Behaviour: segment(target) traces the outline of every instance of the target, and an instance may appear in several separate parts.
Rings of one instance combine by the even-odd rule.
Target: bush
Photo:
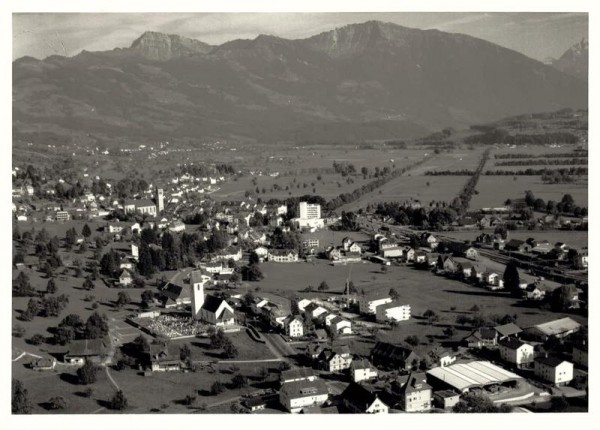
[[[53,410],[65,409],[67,405],[67,402],[65,398],[61,396],[55,396],[57,397],[52,397],[48,402],[48,407]]]
[[[34,334],[28,341],[28,343],[36,346],[41,344],[45,342],[45,338],[43,335],[39,334]]]
[[[215,381],[211,386],[210,393],[213,395],[217,395],[225,391],[225,386],[220,382],[219,381]]]
[[[100,367],[89,361],[86,361],[82,367],[77,370],[77,374],[79,381],[82,385],[88,385],[96,382],[97,378],[97,373]]]
[[[122,410],[127,409],[128,405],[128,401],[124,394],[122,390],[118,390],[116,394],[113,397],[110,402],[110,408],[114,410]]]

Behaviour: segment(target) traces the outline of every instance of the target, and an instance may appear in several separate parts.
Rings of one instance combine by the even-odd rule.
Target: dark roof
[[[305,367],[300,367],[302,368],[292,369],[281,372],[280,379],[282,381],[300,379],[306,379],[310,377],[315,377],[316,375],[313,369]]]
[[[224,301],[223,299],[212,295],[206,295],[202,308],[210,312],[215,313]]]
[[[302,380],[300,381],[288,382],[282,385],[280,392],[287,393],[289,399],[307,397],[311,397],[318,395],[328,394],[329,392],[327,385],[323,380],[317,379],[313,381]]]
[[[384,342],[378,342],[373,348],[371,352],[372,355],[381,356],[385,357],[391,360],[398,360],[405,361],[410,355],[413,351],[405,347],[399,346]]]
[[[82,340],[74,340],[68,345],[69,349],[65,355],[74,356],[97,356],[102,355],[106,353],[106,346],[103,339],[84,339]]]
[[[376,393],[362,385],[352,382],[348,386],[343,392],[341,396],[344,400],[352,405],[356,408],[361,411],[366,411],[373,402],[378,398]]]
[[[179,285],[171,283],[166,284],[159,294],[163,297],[175,301],[182,296],[186,297],[190,297],[189,291],[184,291],[184,286]],[[186,295],[185,293],[189,293]]]
[[[501,339],[503,340],[499,341],[499,345],[515,350],[526,344],[526,343],[519,340],[515,338],[509,337],[510,338]]]
[[[555,356],[550,356],[548,357],[539,357],[534,360],[537,362],[542,363],[550,367],[555,367],[568,360],[565,360],[562,358]]]
[[[426,390],[432,388],[426,381],[426,374],[419,372],[417,373],[411,372],[406,379],[407,380],[399,379],[395,382],[401,386],[399,392],[401,394],[405,394],[418,391]]]
[[[519,333],[523,330],[515,324],[513,323],[507,323],[509,324],[500,325],[493,328],[502,336],[511,336]]]
[[[433,394],[443,398],[447,398],[460,396],[461,395],[451,390],[440,390],[442,391],[437,391],[433,393]]]

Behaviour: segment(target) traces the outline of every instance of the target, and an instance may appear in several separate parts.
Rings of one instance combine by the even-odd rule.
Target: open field
[[[238,389],[230,386],[233,375],[229,370],[230,365],[217,365],[214,370],[205,369],[194,373],[169,372],[165,373],[158,372],[148,376],[141,375],[137,370],[127,369],[120,371],[110,370],[111,376],[128,399],[129,407],[124,413],[135,413],[164,412],[173,413],[193,413],[203,404],[209,406],[215,403],[226,402],[274,381],[279,376],[275,373],[278,363],[258,363],[250,365],[238,364],[240,374],[252,378],[248,387]],[[76,368],[62,366],[60,370],[47,372],[36,372],[23,367],[23,361],[13,363],[13,377],[21,380],[28,389],[33,406],[33,413],[116,413],[107,408],[107,402],[114,394],[116,389],[110,382],[104,370],[99,372],[97,382],[88,386],[78,385],[75,374]],[[54,396],[62,396],[68,401],[68,406],[65,410],[51,411],[44,408],[44,403]],[[226,390],[222,393],[214,396],[209,393],[210,387],[216,380],[226,385]],[[196,395],[196,404],[191,409],[179,402],[188,395]],[[257,376],[264,367],[270,373],[265,381],[258,381]],[[93,394],[89,399],[79,394],[89,387],[93,388]]]
[[[481,175],[476,189],[478,193],[473,196],[470,207],[473,211],[485,207],[495,207],[502,206],[507,199],[516,199],[524,198],[526,190],[531,190],[536,197],[544,199],[547,203],[548,200],[560,201],[564,194],[571,194],[575,200],[575,204],[588,207],[588,182],[582,183],[558,184],[544,184],[539,176],[493,176]]]
[[[234,181],[230,181],[219,185],[219,190],[211,195],[216,199],[224,199],[243,198],[246,191],[260,189],[259,196],[264,200],[275,198],[283,199],[288,197],[309,194],[319,195],[326,199],[331,199],[342,193],[351,192],[374,179],[360,175],[361,168],[366,167],[372,175],[376,167],[382,169],[386,167],[393,169],[401,168],[422,158],[427,151],[418,149],[353,149],[325,146],[323,147],[295,147],[285,151],[268,151],[264,156],[239,160],[239,167],[249,170],[264,173],[260,175],[246,175]],[[331,172],[334,162],[341,164],[354,164],[358,175],[344,177],[340,174]],[[281,175],[272,177],[267,174],[276,172]],[[274,189],[275,184],[282,189]],[[349,177],[353,182],[348,182]]]
[[[408,266],[389,266],[384,274],[377,265],[370,263],[358,263],[346,266],[331,266],[322,260],[317,260],[312,268],[302,263],[290,264],[265,263],[260,266],[266,278],[262,281],[248,284],[260,286],[261,290],[286,295],[297,293],[309,285],[318,286],[321,281],[325,280],[330,288],[326,295],[341,294],[351,269],[351,279],[359,291],[364,290],[366,294],[377,291],[386,293],[393,287],[400,293],[400,300],[410,304],[414,315],[421,315],[426,309],[431,309],[440,315],[449,317],[448,321],[453,322],[457,313],[469,310],[476,303],[484,314],[518,314],[518,323],[527,326],[532,325],[556,318],[560,318],[561,314],[548,311],[521,307],[507,293],[493,292],[457,281],[436,276],[427,271],[418,270]],[[585,318],[575,315],[574,318],[585,322]],[[449,310],[451,306],[456,306],[456,311]],[[315,296],[314,292],[302,295]]]
[[[451,152],[441,152],[430,159],[410,172],[410,176],[422,175],[428,171],[442,171],[449,170],[453,171],[460,170],[474,170],[481,158],[482,154],[486,148],[482,147],[473,150],[463,149],[457,149]]]
[[[398,202],[416,200],[420,201],[422,205],[427,205],[432,201],[443,201],[450,203],[457,195],[468,179],[466,176],[426,176],[409,174],[401,176],[391,181],[380,188],[376,192],[368,194],[356,201],[343,207],[349,210],[364,207],[371,203],[386,202],[394,201]]]

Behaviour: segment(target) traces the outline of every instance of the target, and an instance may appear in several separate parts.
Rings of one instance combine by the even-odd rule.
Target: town
[[[42,407],[49,411],[82,410],[95,397],[108,410],[135,410],[143,412],[277,413],[374,413],[452,411],[562,410],[587,397],[587,249],[543,239],[549,230],[522,231],[521,214],[537,203],[531,193],[504,206],[469,213],[437,232],[413,228],[396,221],[421,209],[432,222],[438,208],[424,210],[417,201],[373,206],[363,212],[328,211],[322,198],[312,195],[265,202],[251,195],[239,201],[216,200],[197,189],[223,186],[237,174],[230,166],[216,166],[224,175],[196,177],[186,172],[162,185],[125,180],[114,183],[86,173],[67,181],[44,177],[35,167],[29,166],[13,170],[13,225],[15,317],[13,359],[24,382],[36,372],[58,375],[62,383],[73,384],[72,397],[49,378]],[[569,219],[568,230],[587,228],[587,216]],[[542,216],[534,221],[557,230],[556,217]],[[560,203],[562,211],[572,201],[565,197]],[[172,390],[163,388],[167,379],[177,387]]]

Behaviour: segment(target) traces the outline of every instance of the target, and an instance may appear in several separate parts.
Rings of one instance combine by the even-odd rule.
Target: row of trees
[[[503,176],[529,176],[546,175],[557,174],[564,177],[571,176],[579,176],[588,174],[588,167],[569,167],[571,168],[549,169],[545,168],[541,169],[536,169],[530,168],[523,170],[487,170],[484,175]]]
[[[555,158],[563,158],[584,157],[588,157],[588,150],[576,150],[566,153],[549,153],[537,154],[517,153],[513,153],[495,154],[494,159],[518,159]]]
[[[546,165],[588,165],[588,158],[571,158],[569,159],[527,159],[507,161],[497,162],[496,161],[495,166],[523,166]]]
[[[489,157],[490,150],[488,148],[483,154],[480,161],[478,166],[473,175],[467,182],[457,197],[452,201],[451,207],[460,215],[466,212],[469,206],[470,201],[475,191],[475,188],[477,184],[482,171]]]
[[[356,189],[350,193],[343,193],[329,201],[325,206],[327,210],[334,210],[346,204],[356,201],[364,195],[370,193],[389,182],[391,180],[405,173],[409,170],[414,168],[428,160],[425,156],[423,159],[419,160],[412,164],[399,169],[395,169],[388,174],[380,177]]]
[[[409,206],[402,206],[392,202],[383,202],[378,204],[375,213],[384,217],[392,217],[397,224],[415,226],[421,228],[431,228],[438,229],[442,226],[449,225],[458,219],[458,214],[456,210],[450,207],[437,207],[428,210],[422,207],[418,208],[413,208]]]

